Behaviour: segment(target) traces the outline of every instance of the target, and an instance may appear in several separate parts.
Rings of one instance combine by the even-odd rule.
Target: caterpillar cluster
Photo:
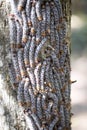
[[[24,109],[25,116],[27,124],[29,128],[29,130],[57,130],[55,129],[61,130],[65,129],[70,130],[70,88],[69,84],[70,78],[69,72],[70,74],[70,68],[69,64],[70,62],[68,57],[69,57],[68,46],[65,40],[67,34],[66,27],[67,24],[65,19],[63,15],[62,8],[60,0],[23,0],[15,1],[17,0],[12,0],[10,1],[11,5],[11,9],[12,11],[9,17],[10,35],[10,44],[12,59],[11,57],[11,62],[9,65],[9,70],[10,80],[13,87],[13,88],[17,90],[17,96],[18,102]]]

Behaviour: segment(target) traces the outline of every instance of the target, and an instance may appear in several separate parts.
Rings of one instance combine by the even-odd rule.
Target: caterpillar
[[[60,106],[59,113],[61,116],[60,125],[61,123],[62,129],[65,127],[65,116],[64,109],[65,109],[63,105],[61,104]]]
[[[50,60],[49,62],[50,58],[47,62],[46,68],[45,71],[45,79],[47,86],[52,87],[50,81],[49,71],[50,67]]]
[[[27,68],[27,70],[30,80],[32,87],[32,88],[35,92],[36,88],[36,82],[34,72],[35,71],[31,68]]]
[[[34,121],[30,115],[30,114],[26,115],[25,116],[25,117],[27,124],[29,128],[29,129],[34,130],[38,130],[36,126]]]
[[[52,5],[51,9],[53,13],[54,17],[54,20],[55,26],[58,25],[59,21],[59,14],[57,13],[59,13],[56,6],[55,6],[54,2],[51,2],[51,7]]]
[[[56,94],[49,92],[47,94],[48,98],[51,98],[53,101],[53,114],[55,114],[55,109],[59,108],[58,107],[58,102],[59,102]]]
[[[24,11],[22,11],[22,15],[23,23],[23,29],[22,42],[25,43],[26,43],[28,39],[28,35],[29,31],[28,28],[28,24],[26,16],[26,12]]]
[[[35,11],[35,6],[32,6],[31,11],[31,19],[32,25],[34,29],[34,32],[36,30],[37,26],[37,19]]]
[[[29,52],[31,40],[31,37],[29,37],[28,41],[24,48],[24,59],[25,67],[29,67],[30,63],[29,65]]]
[[[46,30],[49,36],[50,34],[50,27],[51,17],[50,16],[51,10],[48,2],[46,2]]]
[[[42,19],[41,10],[41,6],[42,2],[43,1],[39,0],[36,2],[36,14],[39,21],[43,20]]]
[[[42,95],[40,93],[37,97],[37,114],[40,119],[42,119],[42,107],[41,103]]]
[[[59,120],[58,117],[55,117],[52,121],[49,126],[49,130],[53,130],[53,129],[56,124],[56,122],[57,124]]]
[[[63,18],[62,8],[60,0],[54,0],[55,6],[57,7],[60,19],[62,16]]]
[[[40,89],[40,75],[41,63],[38,63],[38,64],[35,69],[34,72],[35,77],[36,81],[36,88],[38,92]]]
[[[10,32],[10,41],[11,51],[14,52],[16,51],[16,47],[17,37],[17,32],[16,23],[14,19],[14,17],[10,16],[9,22]]]
[[[31,111],[34,113],[36,113],[36,98],[34,94],[34,90],[33,90],[31,85],[29,85],[29,89],[28,89],[31,101]]]
[[[23,32],[22,27],[18,21],[16,21],[17,31],[17,48],[21,48],[22,46],[22,42],[21,44],[22,38],[22,34]]]
[[[57,32],[57,30],[55,30],[55,41],[56,39],[55,51],[56,55],[60,54],[59,53],[59,48],[60,50],[59,45],[59,36]]]
[[[26,0],[20,0],[18,4],[18,11],[22,11],[24,9],[26,4]]]
[[[37,28],[36,35],[36,39],[37,45],[40,41],[41,37],[41,21],[37,23]]]
[[[15,71],[16,75],[16,79],[18,83],[21,79],[20,72],[20,71],[19,67],[17,54],[12,54],[12,60]]]
[[[31,103],[31,100],[28,89],[29,89],[29,78],[27,78],[25,79],[24,90],[24,96],[27,107],[30,107]]]
[[[18,62],[21,74],[21,76],[22,78],[27,76],[27,73],[25,67],[23,54],[24,53],[24,49],[23,48],[19,50],[18,53]]]
[[[35,62],[38,63],[38,58],[40,50],[41,52],[42,47],[44,47],[47,42],[47,40],[48,39],[44,38],[37,47],[35,53]]]
[[[32,23],[30,17],[31,19],[30,15],[31,17],[31,6],[32,8],[31,4],[31,0],[27,0],[26,6],[25,11],[26,9],[27,21],[28,19],[28,24],[31,28]]]
[[[25,103],[24,98],[24,83],[25,83],[24,79],[22,79],[19,84],[17,94],[18,103],[22,106],[24,106],[24,101]]]
[[[60,68],[60,66],[59,61],[54,51],[52,51],[51,54],[51,56],[54,66],[58,68],[59,70]]]
[[[34,68],[34,56],[35,44],[35,37],[32,37],[32,40],[30,45],[29,54],[29,61],[31,69],[33,66]]]
[[[46,10],[44,5],[42,5],[42,10],[41,11],[43,19],[41,22],[41,35],[42,37],[40,38],[44,39],[42,38],[46,36]]]
[[[44,91],[45,90],[44,85],[45,73],[46,65],[46,61],[44,61],[41,68],[40,80],[41,86],[41,91]]]
[[[49,74],[50,82],[51,84],[51,88],[55,90],[54,80],[53,75],[52,69],[50,65]]]
[[[39,130],[41,130],[41,122],[37,115],[34,113],[31,114],[31,115],[38,129]]]
[[[50,44],[54,46],[55,44],[55,30],[54,17],[53,13],[52,11],[50,15],[51,15],[50,21],[51,19],[50,26]],[[54,7],[50,7],[52,8]],[[53,9],[51,9],[51,10],[52,10]]]
[[[16,75],[15,70],[12,63],[9,63],[8,72],[9,72],[10,80],[11,83],[14,90],[17,86]]]

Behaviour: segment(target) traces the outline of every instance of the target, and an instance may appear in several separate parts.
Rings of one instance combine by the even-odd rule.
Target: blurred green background
[[[72,130],[87,130],[87,0],[72,0],[72,33],[71,38],[72,42],[71,47],[72,52],[71,55],[71,67],[72,65],[71,78],[73,80],[77,80],[77,82],[76,83],[72,85],[71,97],[72,101],[72,113],[74,113],[74,116],[72,118]]]

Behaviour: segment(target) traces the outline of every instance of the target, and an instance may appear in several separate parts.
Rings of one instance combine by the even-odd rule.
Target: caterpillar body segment
[[[34,59],[34,55],[35,51],[34,53],[35,49],[36,44],[35,46],[35,44],[36,40],[35,42],[35,37],[32,37],[31,43],[30,43],[29,56],[29,61],[31,69],[33,67],[34,67],[35,62]]]

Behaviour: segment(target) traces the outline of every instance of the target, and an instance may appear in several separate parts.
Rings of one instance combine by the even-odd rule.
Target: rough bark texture
[[[25,119],[23,111],[23,108],[19,107],[17,97],[17,91],[14,91],[10,82],[10,79],[8,75],[8,62],[10,62],[10,56],[11,58],[10,49],[10,44],[8,26],[8,19],[10,12],[9,2],[2,0],[0,2],[0,104],[1,102],[0,109],[0,130],[23,130],[27,129],[27,125]],[[55,71],[55,65],[51,66],[52,69],[50,69],[50,76],[52,72],[53,74],[52,73],[55,83],[54,85],[58,87],[58,83],[59,79],[56,80],[57,75],[55,75],[55,73],[57,74],[61,73],[60,78],[61,83],[63,84],[61,90],[57,90],[59,91],[57,92],[61,91],[62,97],[62,101],[56,96],[58,93],[56,93],[55,88],[52,93],[52,94],[49,93],[47,98],[49,98],[47,102],[49,105],[50,108],[53,101],[54,105],[52,104],[54,107],[54,114],[51,121],[49,120],[48,124],[53,124],[50,122],[54,119],[58,119],[56,118],[57,116],[60,121],[59,120],[56,126],[55,124],[54,130],[70,130],[70,114],[71,116],[70,109],[70,83],[71,85],[70,78],[70,55],[68,52],[65,61],[66,59],[66,61],[62,69],[63,70],[58,71],[57,68]],[[61,0],[62,3],[63,13],[65,17],[67,24],[67,30],[66,43],[68,43],[63,45],[70,50],[70,25],[71,7],[71,0]],[[42,53],[40,58],[44,59],[46,56],[45,57],[44,50],[46,48],[42,49]],[[59,108],[58,111],[55,107],[56,100],[59,100],[58,108]],[[43,95],[43,92],[40,93],[38,97],[38,105],[40,96],[43,96],[44,99],[45,97],[46,99],[45,95]],[[46,111],[48,106],[44,106],[44,110],[43,111],[47,112],[47,115],[49,116],[49,113]],[[58,54],[62,55],[62,52],[66,51],[63,49],[60,50],[62,51],[57,54],[58,58],[59,56]],[[50,118],[50,117],[44,117],[43,115],[43,123],[45,118],[45,120]],[[54,56],[53,59],[55,59],[55,54],[53,50],[52,56]],[[50,87],[51,87],[50,83],[49,83],[46,85]],[[48,50],[53,48],[49,46]],[[33,67],[32,61],[31,63],[31,67]],[[42,72],[43,73],[44,73],[43,69],[44,67],[43,65]],[[64,110],[64,118],[63,115],[63,108]],[[56,61],[49,61],[52,62],[51,64]],[[37,61],[38,60],[36,56],[36,63]],[[53,47],[54,48],[56,49],[54,44]],[[42,64],[44,60],[42,60],[41,62]],[[49,90],[49,88],[47,86],[48,92]],[[47,124],[43,124],[44,127]],[[55,102],[53,99],[53,98],[55,98]],[[52,79],[52,76],[49,78]],[[42,65],[38,65],[38,67],[40,66]],[[43,79],[43,75],[41,75],[42,77]],[[37,88],[39,87],[41,86],[37,86]],[[53,95],[54,93],[54,97],[52,97]],[[57,71],[59,72],[57,73],[56,73]],[[63,75],[61,75],[64,74],[64,78]],[[58,98],[58,99],[56,99],[56,97]],[[51,112],[50,116],[52,114]],[[64,123],[64,121],[65,122],[65,126]],[[49,68],[49,63],[48,66]],[[62,71],[63,71],[62,73],[61,72]],[[65,117],[65,121],[64,120]]]

